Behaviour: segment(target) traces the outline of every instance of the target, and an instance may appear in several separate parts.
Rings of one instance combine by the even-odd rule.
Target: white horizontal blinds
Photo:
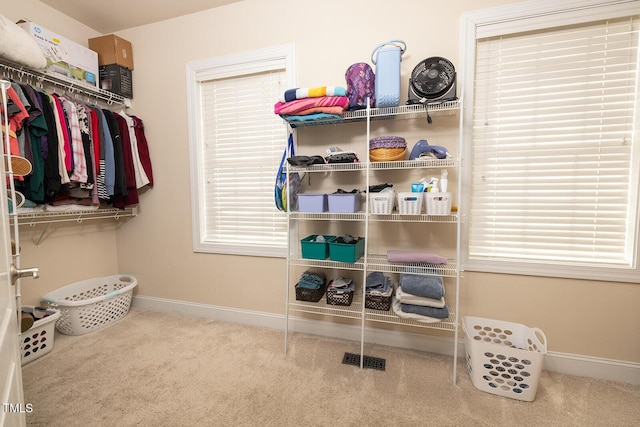
[[[637,202],[632,195],[631,182],[638,182],[632,163],[634,122],[637,113],[638,21],[635,17],[477,40],[472,149],[473,153],[469,247],[470,258],[525,260],[627,265],[631,263]]]
[[[204,213],[205,226],[203,240],[207,242],[240,246],[247,245],[268,247],[273,246],[286,246],[286,216],[275,208],[274,197],[274,185],[277,168],[286,144],[286,130],[280,118],[272,112],[274,103],[284,91],[285,70],[276,70],[243,75],[235,77],[200,81],[203,141]]]

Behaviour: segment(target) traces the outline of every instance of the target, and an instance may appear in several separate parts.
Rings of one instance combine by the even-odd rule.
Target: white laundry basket
[[[73,283],[46,294],[42,299],[47,302],[54,308],[60,311],[60,317],[56,323],[56,328],[65,335],[82,335],[97,330],[123,318],[129,311],[132,299],[133,290],[137,284],[137,280],[134,276],[123,274],[90,279]]]
[[[477,389],[490,393],[524,401],[534,401],[545,355],[547,351],[547,342],[544,333],[538,328],[530,328],[521,324],[476,317],[464,317],[462,325],[465,333],[465,347],[468,370],[473,384]]]
[[[48,353],[53,349],[55,333],[55,322],[60,316],[59,310],[46,309],[46,316],[39,319],[34,322],[30,329],[20,334],[21,356],[21,364],[24,365]],[[22,306],[22,312],[33,313],[36,308],[33,306]]]

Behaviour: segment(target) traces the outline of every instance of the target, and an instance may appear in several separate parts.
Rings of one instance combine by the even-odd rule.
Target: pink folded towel
[[[436,254],[421,252],[410,251],[392,250],[387,250],[387,261],[394,263],[418,263],[441,264],[447,264],[447,258],[441,256]]]
[[[349,104],[348,98],[344,96],[324,96],[326,97],[307,98],[295,100],[287,102],[277,102],[274,106],[274,114],[280,114],[291,115],[311,108],[324,107],[340,107],[345,110]]]

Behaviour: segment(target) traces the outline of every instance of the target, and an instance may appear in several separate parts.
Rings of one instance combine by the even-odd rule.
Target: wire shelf
[[[406,273],[422,275],[439,275],[443,277],[456,277],[457,268],[457,264],[451,262],[444,264],[410,263],[390,263],[387,259],[386,255],[374,254],[367,254],[367,271],[378,271],[390,273]],[[349,270],[364,270],[364,256],[354,263],[348,263],[328,260],[317,260],[305,258],[299,258],[291,256],[290,264],[295,266],[316,267]]]
[[[421,104],[405,105],[394,107],[374,108],[370,109],[370,116],[371,120],[388,119],[426,117],[427,113],[432,116],[445,115],[453,115],[457,113],[459,109],[459,100],[448,100],[450,101],[437,102],[426,104]],[[367,109],[360,109],[362,110],[347,111],[340,117],[307,121],[285,120],[292,128],[341,124],[367,120]]]
[[[289,171],[306,172],[322,172],[359,171],[366,170],[368,166],[372,170],[389,170],[442,168],[451,167],[456,167],[460,159],[451,157],[446,159],[424,158],[413,160],[384,161],[380,162],[366,162],[323,164],[318,164],[307,166],[289,166]]]
[[[289,308],[293,312],[305,313],[360,320],[362,316],[362,303],[360,293],[357,291],[351,306],[339,306],[327,304],[325,298],[318,302],[309,302],[296,300],[289,303]],[[457,315],[450,310],[449,317],[438,322],[429,323],[400,317],[391,309],[388,311],[384,311],[369,309],[365,309],[364,316],[366,321],[416,327],[449,331],[454,331],[456,327]]]
[[[5,59],[0,59],[0,71],[3,71],[15,80],[33,85],[34,87],[44,88],[46,84],[57,86],[63,88],[68,94],[82,95],[86,95],[110,105],[114,104],[118,105],[129,106],[130,100],[112,92],[69,78],[65,78],[64,76],[50,73],[36,71],[22,65],[14,63]]]
[[[377,214],[369,213],[369,221],[374,222],[420,222],[443,223],[455,223],[459,214],[455,213],[448,215],[430,215],[426,214],[408,215],[396,213],[388,214]],[[314,220],[320,220],[357,221],[364,221],[367,214],[365,212],[349,213],[333,213],[329,212],[317,213],[296,212],[289,212],[291,219]]]
[[[132,217],[137,215],[137,207],[129,207],[124,209],[112,208],[102,208],[95,210],[52,211],[42,211],[23,213],[19,213],[11,216],[11,222],[17,220],[19,225],[27,225],[46,224],[56,222],[76,222],[81,223],[86,220],[109,219],[118,220],[127,217]]]

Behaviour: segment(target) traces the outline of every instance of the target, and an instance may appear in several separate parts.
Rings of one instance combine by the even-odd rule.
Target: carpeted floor
[[[32,404],[34,412],[27,414],[27,424],[33,426],[270,426],[579,426],[640,426],[640,386],[577,377],[542,371],[535,402],[524,402],[479,391],[472,384],[463,362],[459,362],[457,385],[451,383],[451,357],[380,346],[366,346],[366,354],[386,359],[386,370],[362,369],[341,363],[345,352],[359,353],[359,343],[301,334],[290,334],[288,353],[284,354],[284,335],[282,331],[149,311],[134,308],[124,319],[104,329],[82,336],[67,336],[56,332],[54,347],[50,353],[23,366],[25,401]]]

